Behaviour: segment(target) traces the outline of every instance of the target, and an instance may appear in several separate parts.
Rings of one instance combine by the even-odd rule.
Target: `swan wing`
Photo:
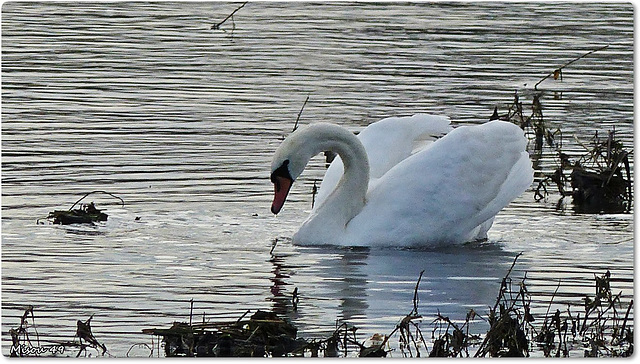
[[[439,137],[451,131],[450,121],[447,117],[425,114],[418,114],[408,117],[390,117],[371,124],[358,134],[358,138],[365,148],[369,160],[371,181],[375,181],[384,175],[392,168],[415,152],[425,149]],[[342,176],[344,168],[340,157],[336,157],[327,170],[320,186],[314,207],[319,207],[335,188]]]
[[[516,125],[500,121],[494,121],[476,126],[464,126],[455,129],[444,137],[436,141],[427,149],[410,156],[389,170],[370,187],[365,208],[348,223],[346,240],[351,244],[364,245],[394,244],[401,241],[400,245],[427,245],[465,242],[473,239],[480,226],[487,223],[504,207],[528,188],[533,180],[533,172],[528,154],[525,149],[526,141],[522,130]]]

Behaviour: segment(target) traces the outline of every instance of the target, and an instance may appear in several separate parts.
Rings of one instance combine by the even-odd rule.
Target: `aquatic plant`
[[[425,339],[423,321],[425,317],[418,313],[419,300],[418,289],[422,275],[422,271],[414,288],[413,307],[388,334],[375,334],[365,340],[359,340],[357,336],[358,328],[345,322],[336,321],[335,330],[324,338],[307,339],[297,336],[297,328],[286,319],[272,312],[258,310],[246,320],[249,309],[236,320],[212,322],[203,319],[201,323],[193,323],[193,309],[187,322],[174,322],[171,327],[164,329],[154,328],[141,330],[143,334],[152,335],[151,346],[144,343],[134,344],[127,353],[137,346],[144,346],[154,355],[154,337],[158,337],[158,355],[160,355],[160,337],[164,346],[164,355],[168,357],[178,356],[201,357],[205,356],[262,357],[294,356],[327,357],[385,357],[396,351],[403,357],[529,357],[534,351],[548,357],[569,357],[581,352],[584,356],[627,357],[633,355],[633,300],[625,304],[621,301],[622,292],[614,294],[611,289],[612,276],[609,271],[599,276],[594,274],[595,286],[594,295],[585,295],[583,307],[576,310],[576,304],[568,304],[565,312],[558,309],[550,315],[550,310],[561,281],[550,299],[546,314],[535,318],[530,309],[532,298],[526,286],[526,273],[520,281],[514,281],[510,276],[520,254],[518,254],[501,282],[496,300],[484,316],[473,310],[469,311],[462,325],[438,312],[433,320],[430,340]],[[70,355],[65,350],[71,348],[78,350],[76,357],[82,354],[91,356],[87,349],[94,349],[99,356],[111,355],[103,342],[98,341],[92,332],[90,323],[94,316],[85,321],[78,320],[76,333],[72,341],[41,345],[35,326],[34,307],[29,306],[21,317],[19,327],[8,330],[12,338],[11,356],[51,355],[55,356]],[[479,318],[490,325],[484,335],[470,333],[470,324]],[[30,335],[31,329],[35,333],[36,343]]]
[[[107,221],[108,215],[95,207],[94,201],[88,204],[81,204],[79,209],[74,209],[75,206],[88,196],[95,193],[103,193],[120,200],[123,208],[124,206],[124,200],[121,198],[111,193],[100,190],[92,191],[87,193],[73,204],[68,210],[55,210],[49,213],[46,219],[51,223],[63,225],[76,224],[93,224],[96,222]],[[36,223],[40,224],[41,219],[37,219]]]
[[[111,356],[105,345],[97,340],[92,332],[90,323],[94,316],[94,314],[85,321],[78,320],[76,332],[72,341],[62,342],[51,342],[47,344],[42,343],[36,329],[34,307],[30,305],[25,310],[18,328],[13,328],[9,330],[12,340],[12,345],[10,349],[10,357],[56,356],[69,356],[67,349],[71,348],[79,350],[74,357],[87,356],[92,356],[86,349],[94,349],[102,356],[106,355]],[[35,333],[37,339],[34,343],[29,336],[30,327]],[[31,323],[26,319],[31,316]]]
[[[562,152],[558,152],[559,164],[552,175],[545,176],[539,182],[534,196],[537,201],[544,199],[548,196],[547,186],[552,182],[556,185],[562,199],[566,196],[572,196],[572,201],[575,211],[579,213],[630,213],[633,199],[631,171],[629,157],[633,151],[627,151],[622,142],[615,138],[615,128],[608,133],[606,140],[599,138],[597,131],[588,146],[576,139],[587,151],[573,161],[568,155]],[[567,192],[570,186],[572,192]]]
[[[585,153],[577,157],[576,162],[571,162],[571,158],[567,153],[562,151],[563,133],[559,127],[554,128],[549,126],[543,115],[543,107],[541,102],[544,92],[537,88],[539,84],[550,77],[562,80],[562,70],[577,61],[595,52],[607,49],[608,44],[581,55],[573,59],[549,73],[535,84],[529,115],[525,115],[524,106],[516,90],[512,102],[508,104],[506,113],[500,114],[497,105],[489,120],[498,119],[508,121],[520,126],[533,143],[534,165],[538,163],[541,152],[545,145],[553,150],[558,157],[558,164],[552,174],[543,174],[534,193],[535,201],[547,199],[548,193],[547,187],[554,183],[561,195],[560,204],[565,196],[572,196],[573,209],[579,213],[611,213],[630,212],[632,201],[632,183],[629,156],[633,153],[625,149],[621,141],[615,139],[615,128],[608,133],[608,137],[603,140],[599,138],[597,129],[589,147],[574,136],[579,145],[585,148]]]

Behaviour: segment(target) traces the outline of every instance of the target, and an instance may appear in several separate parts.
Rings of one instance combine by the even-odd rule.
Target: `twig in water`
[[[570,61],[556,69],[554,71],[547,75],[539,81],[534,85],[534,89],[537,90],[537,86],[542,82],[553,75],[555,79],[556,78],[561,74],[562,69],[579,60],[595,52],[608,48],[609,44],[599,48],[588,52]]]
[[[129,354],[134,347],[145,347],[150,350],[149,358],[153,356],[153,342],[151,347],[148,344],[144,343],[136,343],[138,344],[133,344],[126,353],[126,357],[129,357]]]
[[[410,315],[418,315],[418,290],[421,279],[424,273],[424,270],[422,270],[419,275],[414,291],[413,304],[413,309]]]
[[[245,2],[237,8],[223,20],[220,22],[211,26],[211,29],[219,29],[221,25],[227,21],[228,19],[232,18],[235,13],[245,6],[248,2]]]
[[[307,96],[301,108],[300,112],[299,112],[295,123],[292,132],[296,130],[298,126],[298,123],[304,108],[307,103],[309,99],[309,96]]]
[[[507,280],[512,270],[515,265],[517,260],[523,253],[524,252],[519,252],[515,257],[510,268],[508,270],[502,281],[501,286],[501,288],[498,296],[493,308],[493,312],[495,312],[503,296],[504,292],[505,289],[506,291],[506,286]]]
[[[30,304],[27,309],[25,311],[22,317],[21,322],[21,328],[23,325],[23,323],[26,328],[27,326],[26,318],[30,313],[32,321],[32,326],[34,329],[36,336],[37,345],[40,346],[39,334],[36,328],[35,319],[33,311],[34,307]],[[25,333],[28,341],[28,335],[26,335],[26,330]]]
[[[545,316],[545,319],[544,326],[546,326],[547,319],[550,311],[551,306],[556,295],[558,290],[559,290],[561,283],[561,279],[558,279],[558,284],[549,302]]]
[[[239,317],[235,324],[238,325],[243,318],[249,313],[250,313],[251,310],[249,308],[246,312]]]
[[[125,204],[123,199],[115,195],[105,191],[99,190],[95,190],[97,191],[92,191],[88,193],[87,193],[81,198],[74,203],[69,209],[70,212],[80,201],[81,201],[88,196],[94,193],[103,193],[111,196],[120,200],[122,204],[122,206],[123,208]]]
[[[193,297],[190,301],[190,311],[189,322],[189,326],[192,326],[193,309]]]
[[[627,321],[631,310],[633,306],[633,299],[631,299],[624,318],[623,325],[621,331],[623,333],[626,326]]]
[[[314,180],[314,182],[312,190],[312,206],[311,206],[313,209],[315,202],[315,197],[317,193],[317,186],[316,184],[317,180]]]
[[[298,304],[299,302],[298,287],[295,287],[293,292],[292,295],[292,301],[293,311],[297,311]]]

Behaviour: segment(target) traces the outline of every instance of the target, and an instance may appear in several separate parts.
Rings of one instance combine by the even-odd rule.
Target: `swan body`
[[[273,155],[271,179],[276,189],[271,211],[277,214],[282,207],[293,182],[303,171],[308,161],[316,154],[329,150],[339,154],[326,172],[310,215],[293,237],[294,243],[302,245],[389,246],[430,246],[461,243],[485,238],[496,214],[531,185],[533,174],[523,131],[516,125],[500,120],[474,126],[463,126],[451,130],[448,119],[437,116],[420,114],[409,117],[384,119],[365,128],[358,136],[337,125],[325,123],[317,123],[299,129],[286,138]],[[435,140],[437,136],[445,133],[445,137]]]

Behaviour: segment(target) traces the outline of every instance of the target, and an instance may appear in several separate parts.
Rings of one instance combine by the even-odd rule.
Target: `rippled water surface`
[[[631,149],[633,138],[633,10],[630,4],[509,3],[413,4],[387,3],[361,4],[249,3],[218,30],[210,30],[240,3],[6,3],[2,6],[2,328],[3,354],[9,354],[9,329],[17,327],[26,306],[33,305],[38,334],[42,342],[71,341],[77,321],[93,315],[92,330],[114,356],[125,356],[133,344],[152,341],[140,330],[188,320],[190,299],[198,319],[237,319],[246,309],[275,309],[290,318],[305,338],[329,334],[338,318],[359,327],[361,336],[390,332],[411,307],[418,272],[425,270],[418,294],[426,328],[438,311],[460,321],[471,307],[484,314],[494,302],[500,282],[518,252],[523,252],[514,269],[514,277],[526,276],[535,317],[542,317],[561,278],[554,301],[561,310],[594,292],[594,275],[612,271],[612,290],[628,302],[633,293],[633,215],[577,215],[568,203],[557,209],[557,192],[545,202],[535,202],[530,189],[498,215],[486,244],[434,251],[293,246],[289,240],[310,209],[313,180],[321,179],[325,163],[317,156],[297,183],[284,210],[275,218],[269,211],[273,189],[268,178],[271,154],[291,129],[306,97],[310,96],[299,123],[331,121],[356,131],[384,117],[425,112],[448,115],[456,125],[485,122],[497,105],[503,112],[517,89],[525,105],[531,105],[532,86],[552,70],[598,47],[610,46],[566,67],[562,81],[547,80],[540,84],[545,120],[563,131],[564,152],[576,156],[584,151],[573,137],[587,142],[597,130],[602,135],[615,127],[616,135]],[[87,191],[106,190],[125,199],[125,206],[103,194],[90,197],[109,214],[108,222],[94,227],[37,225],[36,221],[55,209],[67,209]],[[547,150],[539,164],[543,173],[556,169],[552,153]],[[301,296],[297,312],[291,312],[290,296],[296,286]],[[137,350],[130,355],[149,355],[149,351]],[[270,255],[274,238],[279,242]]]

